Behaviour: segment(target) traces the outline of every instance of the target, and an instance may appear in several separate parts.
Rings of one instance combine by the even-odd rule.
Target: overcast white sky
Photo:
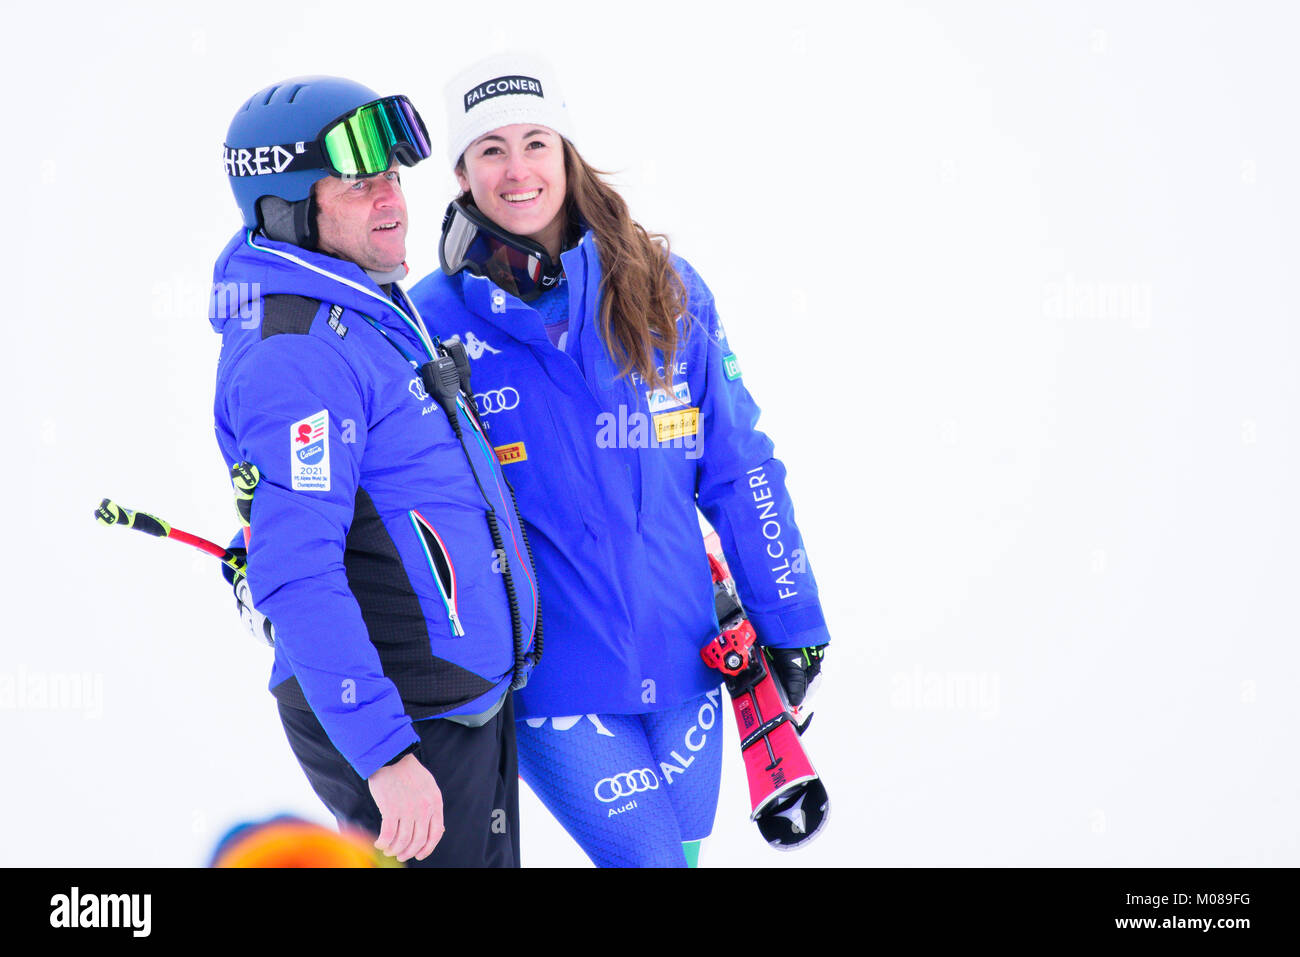
[[[0,828],[0,865],[199,865],[229,825],[285,811],[328,820],[289,753],[265,687],[270,658],[239,630],[213,561],[177,545],[95,525],[90,512],[105,494],[213,539],[233,531],[229,487],[210,427],[217,340],[205,318],[212,261],[239,222],[219,161],[233,110],[253,91],[292,75],[335,72],[413,98],[441,143],[443,81],[483,53],[520,46],[546,52],[564,79],[581,149],[621,187],[639,221],[666,234],[709,282],[789,479],[834,640],[808,746],[833,798],[827,833],[795,854],[768,850],[750,823],[733,729],[715,836],[703,853],[704,865],[1299,865],[1296,761],[1298,395],[1295,275],[1297,252],[1296,13],[1281,4],[984,3],[786,3],[502,3],[487,4],[299,5],[23,4],[8,12],[0,52],[7,106],[3,167],[9,225],[0,238],[8,284],[2,381],[13,455],[0,682],[0,748],[8,772]],[[455,186],[440,151],[407,175],[413,279],[436,267],[437,225]],[[524,865],[585,865],[585,858],[530,796],[524,808]],[[88,693],[47,708],[36,696],[63,688]]]

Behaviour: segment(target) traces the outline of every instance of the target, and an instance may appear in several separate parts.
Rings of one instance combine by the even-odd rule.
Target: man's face
[[[407,213],[397,166],[395,162],[386,173],[360,179],[345,179],[335,176],[328,176],[314,183],[313,194],[317,207],[318,248],[323,253],[355,263],[365,269],[381,272],[391,271],[405,261],[405,239],[407,228]]]

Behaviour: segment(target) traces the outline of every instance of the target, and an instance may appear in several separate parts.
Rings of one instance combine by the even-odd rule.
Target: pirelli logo
[[[697,434],[698,430],[698,408],[693,407],[675,411],[658,414],[653,417],[657,442],[662,443],[669,442],[674,439]]]
[[[527,455],[524,443],[521,441],[493,448],[500,464],[504,465],[527,460]]]

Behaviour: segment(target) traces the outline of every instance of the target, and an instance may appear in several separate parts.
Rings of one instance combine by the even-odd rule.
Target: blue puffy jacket
[[[563,352],[551,344],[537,311],[483,277],[434,273],[412,288],[411,297],[438,335],[465,339],[474,362],[472,383],[491,440],[516,491],[536,558],[547,637],[545,660],[516,700],[517,717],[646,712],[672,706],[717,686],[719,677],[702,663],[698,650],[718,632],[710,571],[698,521],[697,504],[718,532],[741,596],[763,644],[799,648],[830,640],[784,482],[785,471],[766,436],[755,428],[759,412],[744,386],[708,289],[686,261],[672,260],[688,291],[690,320],[678,320],[682,339],[674,364],[674,396],[650,390],[637,374],[621,378],[599,335],[598,299],[601,265],[590,233],[562,257],[569,297],[570,325]]]
[[[458,410],[466,444],[463,450],[442,408],[426,394],[414,365],[429,359],[405,298],[391,299],[355,264],[241,232],[226,246],[215,267],[212,324],[223,336],[216,386],[215,415],[218,442],[226,462],[251,461],[262,473],[252,510],[249,583],[255,603],[277,626],[271,690],[285,704],[313,709],[336,747],[363,778],[417,741],[412,719],[476,715],[491,709],[509,688],[518,660],[503,567],[513,574],[524,651],[531,648],[536,616],[536,590],[519,524],[495,456],[471,417]],[[489,505],[498,520],[503,549],[495,548],[486,518]]]

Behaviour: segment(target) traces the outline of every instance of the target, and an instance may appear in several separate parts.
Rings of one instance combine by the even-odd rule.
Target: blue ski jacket
[[[599,291],[602,270],[593,233],[561,255],[568,292],[569,328],[563,350],[552,345],[536,310],[483,277],[435,272],[414,286],[410,296],[440,336],[460,335],[474,361],[472,384],[486,429],[517,495],[536,560],[546,632],[545,660],[516,699],[516,718],[594,713],[641,713],[670,707],[717,687],[720,677],[704,665],[698,652],[718,631],[710,571],[696,506],[716,529],[742,599],[762,643],[783,647],[817,646],[830,640],[785,483],[785,471],[766,436],[755,428],[760,412],[747,391],[706,285],[684,259],[672,259],[688,293],[688,318],[679,319],[680,345],[673,359],[673,395],[650,389],[636,372],[621,378],[599,334]]]
[[[391,298],[357,265],[241,231],[231,240],[215,265],[211,323],[222,336],[214,409],[217,440],[226,463],[251,461],[262,473],[252,505],[249,584],[255,604],[277,627],[271,690],[282,703],[314,711],[335,746],[364,779],[418,740],[413,719],[479,715],[492,709],[509,689],[520,658],[503,569],[512,573],[523,652],[530,650],[536,623],[536,587],[515,509],[495,455],[463,405],[457,411],[465,437],[463,448],[441,406],[426,394],[416,367],[430,358],[409,302],[394,284]],[[495,548],[486,517],[494,511],[504,548]]]

